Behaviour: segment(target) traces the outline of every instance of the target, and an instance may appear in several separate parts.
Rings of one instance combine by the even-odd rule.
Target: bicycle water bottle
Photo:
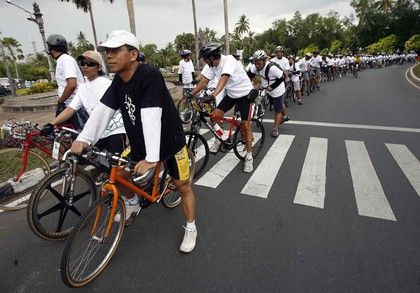
[[[214,129],[217,135],[217,136],[222,137],[224,133],[223,129],[216,123],[214,126]]]

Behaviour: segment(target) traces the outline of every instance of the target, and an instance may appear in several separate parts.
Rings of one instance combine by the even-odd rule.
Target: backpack
[[[284,72],[284,70],[279,66],[280,65],[276,63],[271,61],[268,61],[268,63],[266,67],[265,73],[265,77],[268,83],[270,80],[268,76],[269,71],[272,66],[275,66]]]

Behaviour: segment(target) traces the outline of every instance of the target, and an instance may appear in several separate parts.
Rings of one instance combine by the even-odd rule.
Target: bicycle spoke
[[[61,209],[64,207],[65,207],[65,205],[64,201],[61,202],[52,207],[40,214],[37,214],[38,218],[39,219],[40,219],[44,217]]]
[[[65,211],[61,210],[59,219],[58,226],[56,232],[61,232],[62,226],[66,217],[68,210],[67,206],[66,208],[65,206],[64,210]]]
[[[84,197],[91,192],[88,190],[86,191],[74,196],[73,199],[73,203],[77,202],[78,201]]]
[[[59,201],[64,203],[65,201],[64,197],[56,190],[50,185],[50,186],[47,187],[47,188]]]
[[[72,205],[68,207],[70,210],[78,216],[81,217],[82,214],[81,213],[75,206]]]

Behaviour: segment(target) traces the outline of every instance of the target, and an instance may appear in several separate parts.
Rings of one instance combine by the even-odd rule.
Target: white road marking
[[[420,129],[418,128],[393,127],[387,126],[364,125],[358,124],[352,124],[332,123],[322,122],[302,121],[290,120],[284,123],[286,124],[299,125],[318,126],[323,127],[346,128],[356,129],[379,130],[390,131],[409,132],[420,133]],[[272,119],[264,119],[263,122],[266,123],[272,123],[275,121]]]
[[[311,137],[301,174],[296,193],[293,203],[324,209],[326,177],[327,153],[327,147],[328,143],[327,139]]]
[[[288,151],[292,143],[295,136],[293,135],[280,135],[275,141],[256,170],[255,171],[242,190],[241,193],[248,195],[264,198],[267,198],[270,190],[281,166]]]
[[[346,146],[355,195],[357,208],[359,215],[383,219],[396,221],[395,216],[385,195],[366,148],[363,141],[356,141],[346,140],[345,143]]]
[[[233,151],[229,152],[219,161],[208,171],[194,184],[213,188],[217,188],[219,184],[223,181],[236,166],[240,161],[236,156]],[[258,141],[261,137],[261,133],[254,133],[254,143]]]
[[[395,144],[391,144],[387,143],[386,146],[403,172],[420,197],[420,162],[408,149],[405,145]]]

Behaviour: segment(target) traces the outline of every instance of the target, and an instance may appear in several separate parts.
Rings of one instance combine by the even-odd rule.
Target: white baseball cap
[[[106,41],[97,47],[98,52],[102,52],[106,50],[106,48],[116,48],[120,47],[124,45],[128,45],[133,47],[137,49],[139,49],[140,43],[136,37],[131,33],[127,31],[123,30],[117,30],[110,32]]]
[[[102,65],[102,59],[99,53],[94,51],[89,51],[91,50],[84,52],[83,54],[77,57],[78,62],[79,61],[83,59],[87,59],[88,61],[92,61],[97,63],[100,65]]]

